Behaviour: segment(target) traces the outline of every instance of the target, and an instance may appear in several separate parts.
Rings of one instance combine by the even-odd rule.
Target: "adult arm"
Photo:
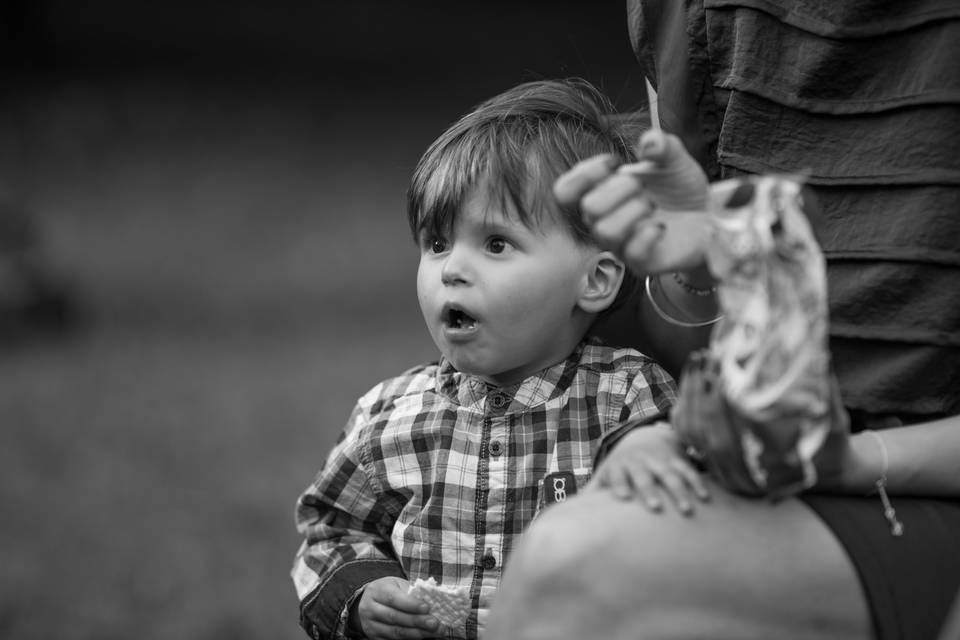
[[[676,387],[674,381],[660,365],[645,358],[640,367],[618,366],[619,373],[611,379],[632,375],[622,402],[610,402],[604,420],[605,429],[595,460],[595,471],[589,487],[593,489],[609,489],[620,499],[638,501],[652,511],[661,511],[665,504],[673,504],[682,514],[691,515],[695,500],[707,501],[709,497],[703,479],[683,452],[676,435],[669,425],[669,408],[676,400]],[[617,397],[620,392],[601,388],[596,395],[599,404],[607,397]],[[626,385],[618,381],[612,383],[613,389],[622,389]]]
[[[609,157],[597,156],[580,163],[558,179],[553,192],[561,204],[578,206],[600,242],[616,250],[635,272],[642,275],[682,269],[681,278],[701,288],[710,284],[702,264],[707,240],[705,216],[696,214],[696,206],[705,209],[705,201],[700,195],[707,179],[676,137],[651,129],[640,140],[642,163],[646,163],[639,173],[623,173]],[[888,459],[887,484],[889,494],[960,495],[960,416],[922,425],[884,430],[881,435],[886,446]],[[659,360],[674,376],[691,351],[707,344],[710,327],[683,327],[671,324],[653,311],[649,298],[639,291],[634,312],[622,314],[624,325],[611,327],[616,338],[631,331],[637,336],[631,344]],[[822,473],[816,490],[860,494],[869,492],[883,472],[883,455],[874,436],[855,434],[844,448],[839,473]],[[671,277],[660,277],[672,300],[694,304],[703,301],[677,290]]]
[[[851,436],[838,474],[822,478],[813,491],[849,493],[862,495],[871,491],[880,477],[886,474],[886,489],[889,494],[928,496],[960,497],[960,416],[952,416],[934,421],[886,429],[872,433],[860,432]]]
[[[596,332],[610,343],[633,347],[653,357],[676,378],[690,352],[706,345],[711,327],[702,321],[714,318],[717,310],[715,297],[691,295],[668,271],[680,271],[680,280],[688,286],[708,292],[714,282],[704,266],[703,252],[708,238],[706,214],[708,186],[704,173],[675,137],[652,129],[642,135],[638,144],[638,163],[623,167],[610,155],[599,155],[580,162],[559,178],[554,187],[554,194],[561,206],[577,206],[598,242],[617,253],[637,276],[640,285],[628,303],[599,322]],[[653,284],[680,307],[662,303],[659,314],[646,294],[647,275],[654,279]],[[671,322],[664,318],[663,309],[681,323]]]

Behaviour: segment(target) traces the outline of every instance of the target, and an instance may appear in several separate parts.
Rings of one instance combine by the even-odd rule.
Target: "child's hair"
[[[448,236],[465,197],[483,178],[488,178],[491,200],[499,202],[504,215],[517,215],[525,226],[535,228],[544,212],[567,224],[576,240],[592,243],[590,233],[576,208],[558,206],[552,194],[553,181],[580,160],[602,153],[608,153],[625,162],[634,160],[633,146],[640,130],[627,119],[612,117],[616,114],[610,100],[587,81],[580,79],[529,82],[516,86],[481,104],[450,127],[428,148],[416,167],[408,194],[408,219],[414,239],[419,241],[421,234]]]

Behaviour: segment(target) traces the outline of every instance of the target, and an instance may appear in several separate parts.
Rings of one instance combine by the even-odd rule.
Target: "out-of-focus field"
[[[287,574],[298,540],[292,524],[294,499],[314,474],[359,394],[377,381],[436,355],[419,315],[414,292],[415,253],[403,215],[405,184],[420,152],[449,122],[476,101],[519,80],[543,75],[590,74],[599,82],[631,65],[620,8],[602,19],[584,20],[573,3],[544,23],[528,8],[518,14],[537,39],[512,42],[494,33],[465,42],[459,72],[447,64],[434,69],[387,46],[366,50],[360,33],[316,61],[337,70],[244,71],[242,63],[226,72],[160,65],[45,67],[11,74],[0,109],[0,185],[33,212],[42,236],[44,263],[65,277],[79,304],[79,325],[62,335],[3,342],[0,352],[0,639],[298,638],[297,603]],[[429,53],[429,33],[407,26],[410,41]],[[410,77],[385,74],[380,64],[387,56]],[[573,51],[611,46],[617,53],[594,51],[593,64]],[[569,56],[538,68],[553,47]],[[485,26],[510,19],[508,3]],[[435,17],[444,44],[457,40]],[[598,69],[604,59],[619,59],[619,69]]]
[[[311,477],[349,412],[352,400],[377,380],[434,355],[420,322],[412,290],[413,249],[402,219],[402,158],[389,147],[369,155],[355,153],[348,137],[365,119],[344,127],[317,127],[310,112],[279,104],[243,105],[244,95],[186,95],[171,87],[124,87],[80,82],[59,88],[55,103],[35,95],[42,140],[30,146],[44,165],[33,176],[31,204],[43,222],[47,262],[66,275],[81,305],[81,326],[62,338],[5,346],[0,361],[0,506],[0,638],[296,638],[296,601],[286,574],[297,540],[292,524],[293,501]],[[407,131],[401,146],[413,147]]]

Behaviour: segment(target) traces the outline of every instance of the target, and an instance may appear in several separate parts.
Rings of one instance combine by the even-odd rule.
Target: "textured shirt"
[[[960,4],[954,0],[878,1],[792,0],[628,0],[630,33],[642,71],[657,89],[661,126],[681,137],[713,179],[745,174],[803,173],[823,212],[818,231],[828,265],[831,348],[844,402],[851,408],[880,413],[956,414],[960,406],[960,240]]]
[[[349,607],[359,587],[381,576],[399,576],[409,580],[435,578],[442,586],[469,586],[473,610],[461,629],[445,629],[446,637],[474,638],[482,626],[507,557],[522,532],[544,506],[577,492],[589,478],[594,458],[603,440],[641,423],[665,417],[676,396],[674,380],[652,360],[634,350],[610,348],[588,340],[567,359],[511,387],[494,388],[478,378],[457,372],[447,361],[421,366],[381,383],[360,398],[344,430],[314,482],[300,497],[295,518],[305,540],[297,555],[292,573],[301,603],[301,624],[314,638],[344,638]]]

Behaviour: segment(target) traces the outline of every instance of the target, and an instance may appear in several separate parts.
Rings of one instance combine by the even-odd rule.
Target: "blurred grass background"
[[[3,3],[3,85],[0,106],[0,194],[25,211],[39,234],[38,259],[63,280],[76,306],[75,324],[66,330],[3,335],[0,350],[0,638],[152,639],[299,638],[296,598],[287,574],[298,540],[293,524],[293,501],[315,472],[358,396],[380,379],[435,356],[415,300],[416,253],[404,220],[404,191],[414,163],[432,139],[471,105],[519,81],[578,74],[600,84],[626,110],[642,104],[643,87],[627,42],[622,3],[530,2],[220,2],[209,0],[140,4],[101,0],[85,3],[44,1]]]

